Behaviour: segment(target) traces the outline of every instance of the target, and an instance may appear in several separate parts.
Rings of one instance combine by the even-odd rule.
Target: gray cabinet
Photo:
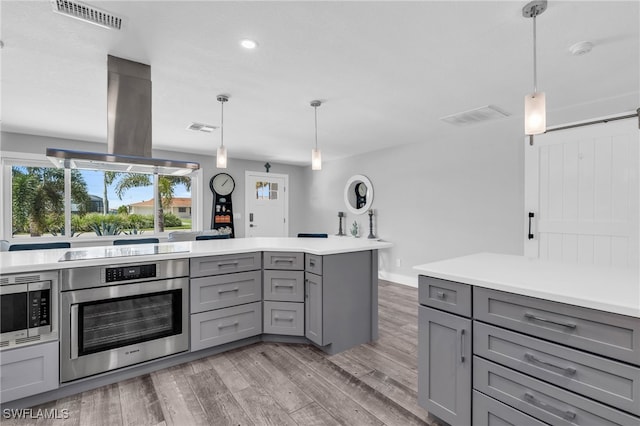
[[[493,399],[477,391],[473,391],[473,405],[472,424],[475,426],[546,426],[547,424],[542,422],[507,405]]]
[[[472,352],[471,343],[471,320],[469,319],[420,305],[419,309],[418,388],[419,404],[429,412],[448,423],[456,425],[465,425],[471,423],[471,356]]]
[[[195,313],[253,302],[260,301],[262,297],[261,290],[261,275],[260,271],[254,271],[250,272],[238,273],[233,274],[196,278],[190,280],[190,291],[191,313]]]
[[[191,316],[191,347],[192,351],[198,350],[231,342],[245,338],[261,334],[262,332],[262,307],[260,302],[256,302],[237,306],[209,311],[195,314]]]
[[[313,342],[321,346],[325,344],[323,340],[323,300],[322,277],[316,274],[305,272],[305,336]]]
[[[267,270],[271,269],[280,270],[304,270],[304,254],[300,252],[264,252],[264,269]]]
[[[263,327],[263,333],[299,336],[304,335],[304,303],[265,301],[263,305],[264,316]]]
[[[263,275],[264,287],[264,300],[298,302],[304,302],[304,271],[272,270],[265,270]]]
[[[26,397],[58,388],[59,382],[59,346],[57,341],[40,344],[2,351],[0,358],[0,401],[6,402]]]
[[[262,259],[261,252],[252,252],[248,253],[243,253],[227,255],[199,257],[190,259],[190,277],[198,277],[249,271],[262,269]]]

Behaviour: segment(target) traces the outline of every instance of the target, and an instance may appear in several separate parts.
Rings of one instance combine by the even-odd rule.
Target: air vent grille
[[[15,340],[16,345],[21,344],[39,341],[41,338],[40,334],[35,336],[20,338]]]
[[[7,277],[3,278],[0,278],[0,285],[5,285],[9,284],[9,278]]]
[[[9,341],[1,341],[0,343],[0,347],[8,347],[9,345]]]
[[[510,116],[511,114],[493,105],[488,105],[483,107],[459,113],[447,116],[441,118],[441,120],[454,125],[461,125],[461,126],[478,123]]]
[[[213,126],[213,125],[194,122],[187,127],[187,130],[198,131],[204,132],[207,133],[211,133],[218,128],[217,126]]]
[[[15,277],[15,282],[16,284],[25,283],[37,282],[41,280],[39,275],[33,275],[31,276],[19,276]]]
[[[51,0],[53,9],[56,12],[67,16],[107,28],[120,30],[122,25],[122,18],[100,9],[76,1],[60,0]]]

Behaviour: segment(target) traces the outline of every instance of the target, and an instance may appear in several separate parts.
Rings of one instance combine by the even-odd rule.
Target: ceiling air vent
[[[187,130],[198,131],[204,132],[207,133],[211,133],[219,127],[208,124],[199,123],[193,122],[187,128]]]
[[[54,12],[55,12],[109,29],[115,29],[120,30],[122,25],[122,18],[119,17],[111,13],[77,1],[59,0],[51,0],[52,5]]]
[[[509,113],[493,105],[488,105],[483,107],[447,116],[441,118],[441,120],[454,125],[468,125],[510,116]]]

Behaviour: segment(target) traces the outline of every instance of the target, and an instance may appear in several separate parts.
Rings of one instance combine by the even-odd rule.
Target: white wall
[[[504,120],[459,129],[453,138],[426,141],[422,143],[400,146],[323,164],[323,171],[316,172],[306,169],[310,190],[308,231],[335,234],[338,229],[337,211],[344,211],[347,216],[345,229],[355,220],[361,225],[364,236],[368,235],[368,215],[356,216],[346,210],[343,199],[344,185],[352,174],[363,174],[371,179],[374,189],[373,205],[376,235],[395,244],[393,249],[379,252],[382,275],[395,281],[415,285],[418,277],[411,267],[432,261],[484,251],[501,253],[522,254],[523,204],[523,141],[521,121]],[[399,258],[401,266],[396,265]]]
[[[203,221],[204,229],[210,229],[213,195],[209,187],[209,181],[216,174],[223,171],[231,175],[237,184],[232,196],[234,213],[241,213],[242,217],[234,220],[236,237],[244,237],[244,190],[245,170],[256,171],[264,171],[263,162],[234,159],[230,157],[228,161],[228,169],[215,169],[215,156],[210,156],[187,153],[153,150],[153,156],[157,158],[170,158],[178,160],[193,161],[200,163],[203,173]],[[97,152],[106,152],[106,144],[6,132],[1,132],[0,137],[0,151],[5,151],[44,154],[47,147]],[[289,210],[289,233],[293,236],[304,230],[304,226],[307,216],[306,209],[308,204],[306,200],[306,178],[303,167],[273,163],[270,172],[289,175]],[[228,146],[229,152],[233,156],[233,146]]]

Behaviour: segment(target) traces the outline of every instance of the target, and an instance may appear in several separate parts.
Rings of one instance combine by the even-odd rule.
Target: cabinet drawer
[[[304,271],[290,271],[264,270],[264,300],[279,301],[300,302],[304,301]]]
[[[240,273],[206,277],[190,279],[190,288],[191,313],[195,313],[253,302],[261,301],[261,275],[260,271],[254,271]]]
[[[311,272],[318,275],[322,275],[322,256],[309,254],[305,254],[305,272]]]
[[[474,356],[473,373],[473,379],[474,387],[481,392],[547,423],[557,425],[592,425],[607,426],[620,425],[637,426],[640,422],[639,418],[554,386],[507,368]]]
[[[601,355],[635,364],[640,366],[640,319],[571,305],[476,287],[474,291],[474,317],[482,321],[494,324],[542,338],[589,351]]]
[[[419,278],[419,302],[420,304],[436,308],[449,312],[468,317],[471,316],[472,297],[471,294],[471,285],[420,275]]]
[[[618,362],[530,337],[474,321],[474,353],[480,356],[570,390],[640,416],[640,368]]]
[[[473,406],[472,425],[477,426],[546,426],[546,424],[505,404],[502,403],[479,392],[474,390],[473,393]]]
[[[261,257],[261,253],[257,252],[251,253],[247,253],[219,256],[215,256],[196,258],[191,258],[190,263],[190,277],[197,277],[255,270],[262,269]]]
[[[298,270],[302,271],[304,268],[304,253],[286,252],[264,252],[264,269],[294,270]]]
[[[243,305],[211,311],[191,315],[191,350],[194,351],[234,341],[261,334],[262,330],[262,307],[261,301],[249,304]]]
[[[304,336],[304,303],[284,302],[275,302],[265,301],[263,306],[264,312],[264,333],[300,336]]]
[[[57,341],[1,351],[0,361],[0,399],[3,403],[37,394],[58,388],[59,380],[59,346]]]

